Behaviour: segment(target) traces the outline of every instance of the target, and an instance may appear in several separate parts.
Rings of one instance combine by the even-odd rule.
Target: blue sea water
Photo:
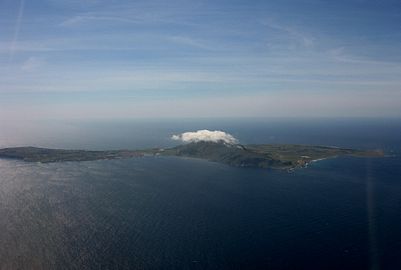
[[[174,145],[178,142],[170,141],[171,134],[198,129],[219,129],[231,133],[243,143],[291,143],[318,144],[371,149],[383,149],[391,155],[385,158],[359,158],[345,157],[320,161],[292,173],[271,170],[235,168],[202,160],[167,157],[149,157],[119,160],[41,164],[0,159],[0,265],[0,269],[401,269],[401,138],[401,120],[391,119],[237,119],[202,120],[178,119],[174,120],[96,121],[49,122],[21,127],[11,125],[0,134],[0,146],[32,145],[47,147],[94,149],[139,148]]]

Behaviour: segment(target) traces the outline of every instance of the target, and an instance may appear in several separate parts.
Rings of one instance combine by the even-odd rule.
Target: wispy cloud
[[[102,5],[87,12],[79,13],[64,19],[58,26],[67,27],[77,27],[85,25],[114,24],[134,24],[143,25],[170,24],[194,25],[187,20],[187,17],[191,11],[195,10],[196,5],[190,2],[190,5],[182,3],[183,5],[179,7],[175,5],[170,5],[163,1],[136,1],[138,2],[120,3],[116,3],[112,5]]]
[[[45,61],[43,59],[36,57],[30,57],[22,64],[21,69],[24,71],[30,71],[30,72],[38,69],[39,68],[44,65]]]
[[[299,49],[300,46],[304,48],[309,49],[314,48],[316,39],[312,36],[306,34],[295,27],[287,26],[289,25],[284,25],[272,20],[262,20],[261,23],[271,29],[276,30],[280,32],[286,36],[285,38],[287,38],[290,42],[289,44],[287,41],[287,47],[295,49]],[[269,47],[275,47],[274,42],[268,42]]]
[[[13,38],[12,41],[9,52],[9,61],[11,61],[13,60],[16,49],[16,43],[19,37],[20,30],[21,26],[21,22],[23,17],[24,11],[25,2],[24,0],[20,0],[20,1],[17,18],[16,20]]]
[[[217,50],[216,46],[213,46],[207,42],[203,40],[195,39],[190,37],[184,36],[171,36],[167,38],[167,39],[175,43],[188,46],[197,48],[201,49],[210,50]]]
[[[84,24],[84,23],[94,21],[104,21],[108,22],[127,23],[133,23],[138,24],[136,23],[141,23],[142,21],[138,19],[128,19],[119,17],[107,16],[86,15],[79,15],[66,19],[58,25],[63,26],[72,26]]]

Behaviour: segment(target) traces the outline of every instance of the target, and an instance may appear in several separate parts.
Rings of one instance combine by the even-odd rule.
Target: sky
[[[175,0],[168,1],[64,0],[0,0],[0,121],[15,121],[19,119],[108,119],[153,117],[401,117],[401,1],[350,0],[326,1],[322,0],[220,1],[197,1]]]

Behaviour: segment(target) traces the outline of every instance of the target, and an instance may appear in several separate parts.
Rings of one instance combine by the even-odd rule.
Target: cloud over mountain
[[[204,130],[197,130],[199,131],[191,132],[186,132],[181,134],[175,135],[174,134],[171,138],[174,140],[179,140],[186,143],[195,142],[205,141],[210,142],[222,142],[230,144],[237,144],[239,141],[234,137],[232,135],[222,131],[214,130],[216,131]]]

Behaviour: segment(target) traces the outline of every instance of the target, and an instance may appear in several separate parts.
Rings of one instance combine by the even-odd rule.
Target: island
[[[128,158],[147,156],[172,156],[203,159],[208,161],[217,162],[237,167],[271,168],[276,169],[293,169],[306,166],[313,161],[341,156],[368,157],[383,157],[384,153],[380,150],[363,150],[325,146],[302,145],[292,144],[254,144],[250,145],[232,144],[222,142],[213,142],[201,141],[176,146],[171,148],[159,148],[140,150],[117,150],[99,151],[77,150],[54,149],[31,147],[17,147],[0,149],[0,158],[16,159],[28,162],[50,163],[55,162],[78,161],[86,161]]]

